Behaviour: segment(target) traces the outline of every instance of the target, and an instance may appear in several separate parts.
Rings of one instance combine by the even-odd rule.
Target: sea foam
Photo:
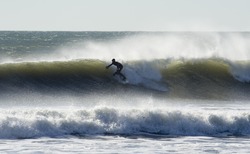
[[[90,109],[59,110],[51,109],[25,109],[21,110],[19,109],[1,110],[0,127],[0,138],[12,139],[13,138],[26,138],[49,137],[62,137],[66,135],[80,136],[91,135],[103,135],[107,134],[112,135],[127,135],[129,136],[144,135],[183,136],[227,136],[234,135],[232,136],[250,135],[250,114],[242,112],[234,113],[229,113],[225,111],[220,112],[216,111],[195,111],[197,112],[181,110],[155,109],[122,109],[106,107],[97,107]]]

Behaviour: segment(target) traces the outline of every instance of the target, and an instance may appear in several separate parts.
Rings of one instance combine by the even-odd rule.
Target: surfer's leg
[[[115,71],[114,75],[119,74],[119,76],[121,72],[119,71],[122,71],[118,68],[116,72]]]
[[[123,68],[123,66],[122,66],[120,67],[119,68],[120,73]]]
[[[112,75],[114,76],[120,73],[117,71]]]
[[[119,73],[120,77],[124,78],[122,79],[124,80],[127,78],[121,73]]]

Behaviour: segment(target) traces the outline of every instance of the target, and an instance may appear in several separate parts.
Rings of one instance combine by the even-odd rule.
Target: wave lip
[[[10,139],[21,138],[53,137],[61,137],[69,135],[77,136],[100,135],[121,135],[134,136],[138,135],[147,136],[153,135],[168,136],[219,136],[223,137],[230,136],[250,136],[250,115],[245,113],[236,115],[212,113],[200,113],[194,114],[190,112],[176,111],[150,110],[123,110],[105,107],[103,108],[98,108],[90,110],[74,110],[72,113],[65,110],[30,110],[22,111],[18,110],[6,111],[1,110],[0,129],[0,138]]]

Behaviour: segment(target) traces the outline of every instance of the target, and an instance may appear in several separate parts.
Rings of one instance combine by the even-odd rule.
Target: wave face
[[[113,77],[112,74],[115,70],[114,66],[108,70],[104,67],[109,63],[99,60],[81,60],[53,62],[30,62],[20,63],[0,64],[0,89],[2,92],[17,93],[21,91],[34,91],[51,93],[49,92],[66,92],[87,93],[100,91],[105,92],[118,90],[125,91],[134,90],[144,92],[149,91],[170,97],[185,98],[202,98],[213,99],[240,98],[247,98],[250,90],[250,74],[249,72],[250,66],[249,62],[237,62],[227,61],[220,59],[214,59],[176,60],[171,59],[167,60],[139,61],[130,61],[124,62],[124,67],[123,74],[127,77],[128,83],[124,83],[116,77]]]
[[[240,62],[235,62],[219,59],[215,59],[202,59],[190,60],[186,61],[184,60],[176,61],[172,61],[168,66],[162,73],[164,77],[168,82],[173,91],[173,95],[189,96],[193,96],[207,98],[209,99],[214,98],[222,99],[227,98],[239,98],[248,97],[249,89],[249,70],[248,72],[250,66],[248,61]]]
[[[68,135],[78,136],[99,135],[115,135],[138,136],[180,136],[250,136],[250,117],[249,113],[237,112],[237,114],[228,114],[232,112],[223,111],[219,112],[206,112],[202,111],[188,112],[177,110],[170,110],[154,109],[150,110],[146,109],[145,110],[139,109],[123,109],[103,107],[97,107],[90,109],[75,109],[71,110],[63,109],[59,110],[47,109],[31,109],[33,110],[25,109],[20,109],[0,110],[1,117],[0,120],[0,138],[14,139],[19,138],[56,137],[62,137]]]
[[[37,90],[54,91],[59,90],[57,91],[64,90],[83,90],[92,86],[95,87],[101,86],[103,84],[108,80],[108,74],[104,66],[104,62],[99,61],[87,60],[82,61],[60,62],[49,62],[27,63],[16,63],[4,64],[0,66],[1,78],[0,76],[1,88],[3,90],[13,90],[17,89],[26,90],[24,89],[31,90]]]

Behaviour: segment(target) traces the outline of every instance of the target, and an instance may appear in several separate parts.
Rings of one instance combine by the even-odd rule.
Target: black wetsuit
[[[113,76],[118,75],[120,75],[123,79],[124,81],[126,78],[121,72],[122,68],[123,70],[123,65],[121,63],[114,61],[109,65],[107,67],[108,69],[111,65],[115,65],[117,67],[117,71],[113,74]]]
[[[121,73],[122,68],[123,70],[123,65],[121,63],[117,62],[113,62],[111,63],[117,67],[117,71],[113,74],[117,74]]]

